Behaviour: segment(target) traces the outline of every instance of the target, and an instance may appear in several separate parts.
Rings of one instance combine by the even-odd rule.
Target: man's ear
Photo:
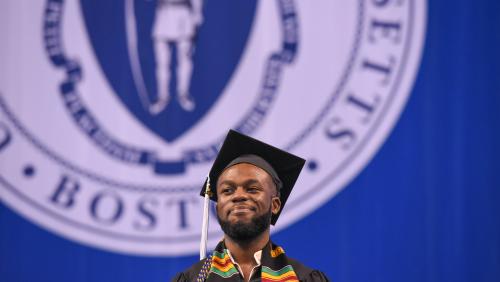
[[[281,201],[279,197],[275,196],[272,199],[272,201],[271,206],[272,204],[271,210],[274,215],[278,214],[281,208]]]

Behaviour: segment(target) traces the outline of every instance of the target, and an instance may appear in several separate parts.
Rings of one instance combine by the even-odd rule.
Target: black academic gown
[[[323,273],[317,270],[313,270],[294,259],[288,258],[289,263],[291,264],[294,270],[300,281],[307,282],[326,282],[330,281]],[[172,280],[172,282],[183,282],[187,281],[191,282],[196,281],[199,273],[206,259],[205,259],[198,262],[191,267],[185,271],[176,275]],[[259,267],[259,271],[255,271],[255,272],[250,281],[253,282],[260,282],[261,273]],[[240,281],[244,281],[240,273]]]

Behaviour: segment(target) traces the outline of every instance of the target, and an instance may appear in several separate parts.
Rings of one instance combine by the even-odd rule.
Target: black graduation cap
[[[305,160],[299,157],[233,130],[230,130],[227,135],[216,159],[210,171],[209,176],[205,182],[200,195],[204,197],[206,188],[207,181],[210,181],[210,191],[209,198],[214,201],[217,201],[216,188],[217,181],[221,173],[228,167],[238,163],[250,163],[261,168],[270,174],[280,192],[281,208],[277,214],[272,216],[271,224],[275,224],[284,206],[305,163]]]

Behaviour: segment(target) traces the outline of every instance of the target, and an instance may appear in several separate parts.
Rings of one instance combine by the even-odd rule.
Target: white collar
[[[262,250],[260,250],[254,253],[254,259],[256,263],[256,266],[254,266],[250,274],[250,278],[253,275],[255,270],[260,266],[261,266]],[[232,262],[236,267],[241,275],[244,276],[243,273],[239,265],[233,258],[229,250],[230,249],[226,249],[229,256]],[[244,278],[246,277],[242,277]]]

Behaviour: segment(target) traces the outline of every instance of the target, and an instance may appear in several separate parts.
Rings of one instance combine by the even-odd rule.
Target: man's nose
[[[238,187],[235,191],[233,195],[232,201],[237,202],[244,201],[248,200],[248,193],[242,187]]]

